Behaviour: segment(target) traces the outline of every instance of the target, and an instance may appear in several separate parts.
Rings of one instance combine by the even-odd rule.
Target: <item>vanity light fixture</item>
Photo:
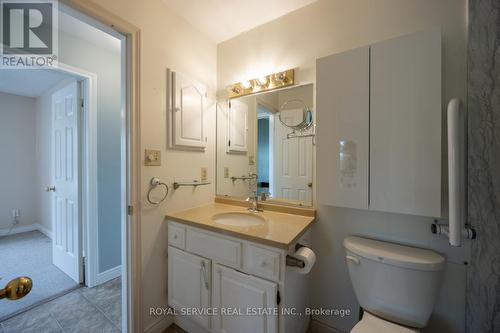
[[[233,84],[228,87],[229,98],[234,98],[252,94],[271,90],[275,89],[289,86],[294,85],[294,69],[290,69],[281,72],[275,73],[257,78],[248,80],[241,82]]]

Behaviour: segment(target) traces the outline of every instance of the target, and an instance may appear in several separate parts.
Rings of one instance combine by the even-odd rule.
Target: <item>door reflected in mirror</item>
[[[240,97],[217,105],[217,195],[244,198],[258,195],[260,200],[307,206],[312,206],[313,154],[313,85],[309,84],[288,89],[277,90],[263,94]]]

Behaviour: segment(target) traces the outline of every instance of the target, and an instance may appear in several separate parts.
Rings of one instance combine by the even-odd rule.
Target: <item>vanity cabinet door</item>
[[[177,249],[169,246],[168,251],[168,304],[177,310],[184,309],[190,310],[195,309],[201,310],[193,312],[198,314],[189,317],[200,325],[206,328],[210,328],[210,317],[207,315],[203,315],[203,309],[210,308],[210,289],[211,261],[206,259]]]
[[[269,281],[245,274],[229,268],[215,264],[213,275],[213,306],[219,309],[219,314],[213,317],[213,324],[214,332],[227,333],[275,333],[278,331],[277,288],[277,284]],[[222,313],[223,308],[226,313]]]
[[[169,100],[166,102],[169,104],[170,126],[171,132],[170,143],[170,147],[203,150],[206,146],[204,123],[204,114],[206,105],[206,88],[202,85],[187,77],[179,73],[168,70],[167,73],[168,78]]]
[[[441,114],[441,36],[439,31],[427,31],[399,37],[371,45],[370,134],[370,209],[381,211],[437,217],[441,216]]]
[[[317,60],[317,144],[318,200],[321,204],[361,209],[368,209],[369,141],[369,47],[364,47],[325,57]]]

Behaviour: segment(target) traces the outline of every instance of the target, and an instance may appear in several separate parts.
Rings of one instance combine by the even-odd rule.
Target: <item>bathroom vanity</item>
[[[287,256],[295,253],[297,244],[308,245],[308,230],[314,220],[314,209],[291,209],[300,215],[267,210],[257,213],[249,213],[245,206],[215,202],[207,205],[167,215],[168,227],[168,304],[176,310],[175,322],[181,327],[191,333],[216,332],[225,332],[306,333],[309,322],[308,316],[297,313],[303,313],[308,304],[308,275],[300,272],[300,268],[287,266]],[[297,315],[290,314],[284,315],[287,310]]]

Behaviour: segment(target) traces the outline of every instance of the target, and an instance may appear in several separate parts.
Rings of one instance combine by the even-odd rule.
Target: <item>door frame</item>
[[[98,207],[97,188],[97,74],[59,62],[58,67],[51,70],[75,77],[81,84],[81,97],[83,101],[83,111],[78,121],[79,139],[81,144],[79,148],[80,158],[80,183],[79,190],[80,198],[79,202],[80,208],[79,235],[82,246],[83,254],[85,258],[85,283],[89,288],[97,285],[98,265],[98,216],[97,211]]]
[[[140,180],[141,161],[140,154],[140,30],[136,27],[96,3],[85,0],[60,0],[60,4],[90,19],[93,22],[86,22],[99,28],[105,27],[124,36],[125,40],[125,50],[122,50],[122,76],[122,89],[125,93],[122,99],[122,149],[122,173],[126,176],[122,178],[122,200],[122,284],[122,332],[143,332],[142,317],[141,264],[141,238],[139,218],[140,214],[140,191],[141,187]]]

